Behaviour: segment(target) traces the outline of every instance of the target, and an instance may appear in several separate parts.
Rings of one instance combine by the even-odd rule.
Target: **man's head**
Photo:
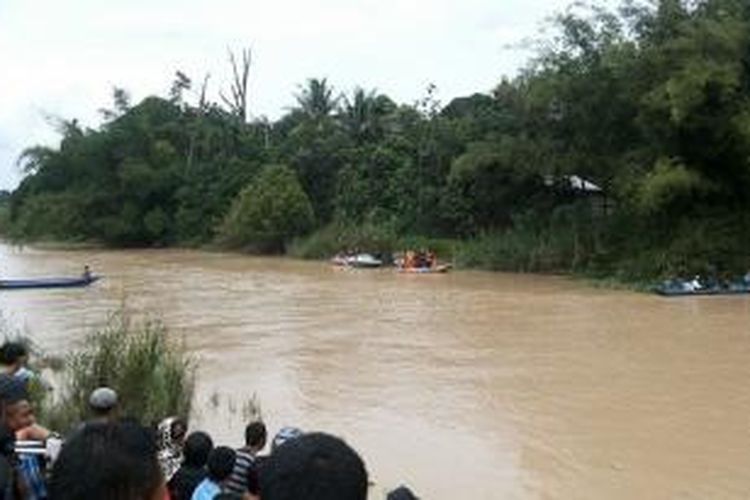
[[[267,438],[267,430],[265,425],[263,422],[257,421],[258,422],[253,422],[247,425],[245,431],[245,442],[246,446],[257,452],[263,449],[265,446]]]
[[[93,414],[97,417],[108,417],[113,415],[116,409],[118,402],[118,397],[116,392],[112,389],[108,387],[100,387],[91,392],[89,399],[89,406]]]
[[[176,445],[181,446],[184,442],[187,432],[187,423],[184,419],[180,418],[175,418],[171,423],[169,428],[170,436],[171,441]]]
[[[113,500],[150,500],[163,499],[165,492],[164,480],[156,455],[157,451],[153,434],[134,421],[92,423],[86,426],[66,442],[53,468],[50,480],[50,497],[59,500],[70,500],[88,498],[105,498]]]
[[[213,448],[208,457],[207,467],[209,479],[217,483],[221,483],[227,479],[231,474],[235,465],[236,453],[233,449],[223,446]]]
[[[25,387],[23,383],[14,377],[7,375],[2,375],[0,378],[0,410],[2,410],[2,423],[10,430],[14,432],[34,424],[35,420],[33,410]]]
[[[395,489],[389,492],[386,497],[386,500],[419,500],[417,496],[407,487],[402,485]]]
[[[0,364],[17,368],[19,368],[27,362],[28,358],[28,348],[22,342],[8,341],[3,344],[0,348]]]
[[[211,437],[203,432],[197,431],[190,434],[185,441],[183,450],[184,464],[195,467],[202,467],[206,465],[209,455],[213,448],[213,443]]]
[[[263,500],[289,500],[301,498],[312,500],[366,500],[368,483],[366,470],[363,461],[355,451],[339,438],[323,433],[310,433],[288,441],[277,448],[263,465],[260,474],[260,488]]]
[[[15,432],[35,424],[36,422],[33,408],[30,402],[26,398],[11,402],[7,402],[5,406],[5,425],[11,430]]]

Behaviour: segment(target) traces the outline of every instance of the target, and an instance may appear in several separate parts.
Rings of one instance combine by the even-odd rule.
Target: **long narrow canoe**
[[[737,282],[731,283],[725,286],[712,286],[697,288],[686,287],[682,282],[668,281],[654,287],[653,291],[659,295],[671,297],[693,296],[706,295],[731,295],[746,294],[750,293],[750,284],[743,282]]]
[[[711,288],[692,290],[686,290],[670,288],[657,287],[654,288],[654,292],[660,295],[670,297],[696,296],[717,295],[729,295],[750,294],[750,288],[745,287],[743,288]]]
[[[92,276],[88,277],[64,277],[50,278],[28,279],[0,279],[0,290],[7,289],[23,289],[46,288],[60,288],[83,287],[87,286],[100,279],[100,276]]]

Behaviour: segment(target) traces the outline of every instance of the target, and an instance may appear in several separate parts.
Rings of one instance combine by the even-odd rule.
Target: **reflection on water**
[[[408,276],[385,271],[340,271],[323,264],[186,251],[20,251],[0,246],[2,275],[11,277],[77,274],[86,262],[107,278],[88,289],[0,292],[0,306],[7,322],[29,330],[44,348],[61,352],[79,342],[125,299],[133,309],[159,314],[201,359],[198,412],[194,423],[228,444],[240,444],[243,402],[256,393],[272,432],[284,425],[328,431],[345,436],[363,455],[376,482],[375,492],[406,482],[425,498],[745,498],[750,490],[750,432],[747,424],[750,411],[750,297],[714,297],[673,299],[593,288],[564,278],[461,272],[438,276]],[[218,410],[206,402],[219,396]]]

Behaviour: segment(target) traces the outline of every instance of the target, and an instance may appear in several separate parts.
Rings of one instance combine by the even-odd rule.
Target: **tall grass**
[[[288,254],[296,258],[318,259],[329,258],[343,250],[356,250],[365,252],[388,253],[398,248],[399,242],[395,229],[389,225],[379,225],[368,223],[360,225],[333,223],[320,229],[309,236],[295,240],[287,249]]]
[[[458,266],[508,271],[533,272],[563,272],[584,271],[594,262],[601,249],[597,224],[588,211],[576,205],[558,207],[547,218],[531,212],[520,214],[513,218],[513,224],[506,229],[484,233],[473,239],[464,241],[457,247],[456,262]]]
[[[112,315],[104,328],[89,335],[82,348],[67,356],[62,370],[59,374],[60,386],[53,394],[36,392],[37,412],[40,420],[52,428],[65,431],[89,416],[88,398],[92,390],[103,385],[111,387],[118,392],[120,415],[138,419],[145,424],[152,424],[167,416],[175,415],[187,418],[190,412],[194,391],[195,362],[186,352],[184,345],[169,338],[166,327],[159,321],[149,320],[135,321],[122,309]]]

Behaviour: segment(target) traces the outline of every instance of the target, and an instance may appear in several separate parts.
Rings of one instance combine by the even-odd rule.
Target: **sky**
[[[53,125],[56,119],[78,119],[84,126],[95,127],[100,123],[99,109],[110,107],[113,86],[125,88],[136,102],[148,95],[166,95],[178,69],[198,83],[209,73],[209,98],[218,99],[218,89],[228,89],[231,73],[227,50],[253,49],[249,103],[251,117],[277,118],[294,104],[294,95],[309,77],[327,78],[337,91],[350,92],[357,86],[380,91],[401,103],[412,103],[424,95],[429,83],[437,85],[437,97],[444,105],[454,97],[489,91],[505,76],[514,76],[532,55],[521,43],[537,34],[550,16],[566,7],[568,0],[266,0],[0,0],[0,189],[14,189],[22,177],[15,160],[24,148],[38,144],[55,146],[60,141]]]

